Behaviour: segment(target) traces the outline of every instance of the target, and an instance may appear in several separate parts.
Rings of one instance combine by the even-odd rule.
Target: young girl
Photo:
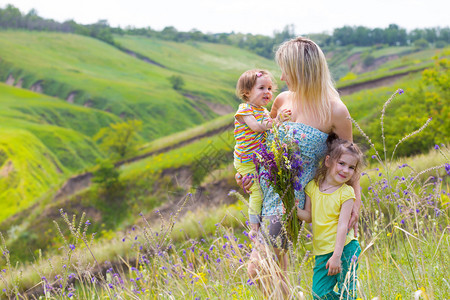
[[[298,218],[307,222],[312,222],[313,232],[313,246],[315,261],[312,290],[314,299],[340,299],[340,295],[345,299],[356,299],[356,280],[357,260],[361,249],[352,229],[348,232],[348,225],[355,197],[355,191],[349,184],[358,179],[363,157],[362,153],[356,145],[349,141],[337,138],[336,134],[331,134],[327,141],[328,147],[328,152],[314,179],[308,183],[305,189],[306,195],[305,209],[296,208]],[[333,290],[337,283],[339,294]]]
[[[258,150],[261,144],[265,142],[265,132],[272,127],[273,120],[269,117],[269,112],[265,107],[272,99],[273,93],[276,88],[276,84],[271,74],[267,70],[254,69],[245,72],[241,75],[237,83],[236,90],[236,95],[245,102],[240,104],[235,116],[234,126],[235,124],[234,134],[236,142],[234,153],[234,165],[237,171],[244,176],[255,178],[257,177],[256,169],[253,160],[253,153]],[[249,217],[252,231],[258,231],[260,220],[259,216],[261,212],[262,202],[262,196],[258,180],[257,179],[249,190],[250,195],[249,206]],[[289,113],[285,112],[286,116]]]

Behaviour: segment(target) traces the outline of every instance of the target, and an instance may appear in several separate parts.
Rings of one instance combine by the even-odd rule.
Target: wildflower
[[[221,259],[219,258],[217,258],[216,262],[219,263],[221,262]]]
[[[400,95],[404,93],[404,91],[405,90],[401,89],[396,90],[398,91],[398,95],[399,93]]]
[[[76,247],[74,246],[76,245],[70,244],[69,243],[69,248],[73,251],[74,251]]]
[[[68,299],[69,298],[73,297],[74,293],[73,292],[69,292],[67,295]]]
[[[254,285],[254,283],[250,278],[249,280],[248,278],[247,283],[249,286]]]
[[[91,225],[90,219],[89,221],[88,219],[85,223],[86,226]]]
[[[228,196],[230,196],[236,193],[236,190],[233,189],[229,191]]]
[[[434,149],[438,150],[440,148],[439,145],[436,144],[434,147]]]

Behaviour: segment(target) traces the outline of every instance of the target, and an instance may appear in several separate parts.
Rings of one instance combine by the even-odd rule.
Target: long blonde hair
[[[302,37],[298,37],[287,41],[280,45],[276,52],[276,60],[281,69],[288,79],[290,85],[289,89],[292,93],[293,99],[293,109],[297,110],[300,109],[306,114],[314,116],[322,124],[330,118],[331,114],[331,102],[339,99],[339,95],[334,86],[328,67],[326,59],[322,51],[318,45],[309,39]]]

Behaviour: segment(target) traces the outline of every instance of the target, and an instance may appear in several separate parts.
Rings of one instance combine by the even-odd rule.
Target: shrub
[[[183,78],[179,75],[174,75],[170,77],[169,76],[169,81],[171,82],[173,89],[177,90],[181,90],[184,87],[185,83]]]

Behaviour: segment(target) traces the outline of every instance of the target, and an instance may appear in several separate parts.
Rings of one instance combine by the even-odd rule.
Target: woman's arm
[[[311,209],[311,200],[309,196],[307,194],[306,196],[304,209],[300,209],[297,205],[297,215],[298,219],[303,220],[307,223],[311,223],[312,222]]]
[[[342,204],[340,213],[339,218],[337,231],[336,238],[335,248],[333,254],[326,264],[326,268],[328,269],[328,276],[335,275],[341,272],[341,258],[343,249],[345,245],[346,237],[348,231],[348,227],[347,225],[349,221],[353,205],[353,199],[350,199]]]
[[[339,100],[333,103],[332,116],[332,131],[337,134],[339,138],[348,140],[353,142],[352,129],[352,124],[350,120],[350,115],[347,108],[343,102]],[[354,188],[355,194],[355,200],[348,225],[348,228],[353,228],[355,236],[356,238],[358,231],[358,223],[359,215],[361,204],[361,192],[359,178],[350,185]]]

